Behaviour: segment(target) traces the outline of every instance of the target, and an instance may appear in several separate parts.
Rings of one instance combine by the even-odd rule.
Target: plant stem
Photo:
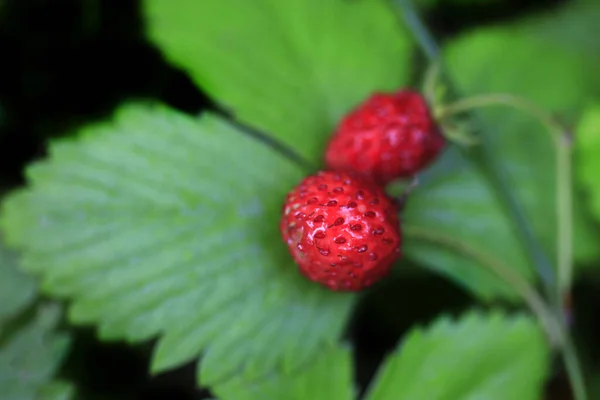
[[[570,295],[570,289],[572,285],[573,269],[573,202],[572,195],[573,191],[572,184],[572,145],[569,137],[564,136],[562,140],[563,144],[557,147],[557,202],[558,234],[558,271],[559,277],[558,281],[563,299]]]
[[[567,335],[563,344],[562,353],[563,361],[573,394],[575,400],[587,400],[587,396],[583,373],[581,369],[581,364],[575,348],[572,341]]]
[[[555,315],[526,280],[524,287],[518,274],[516,282],[511,274],[502,276],[513,284],[518,283],[517,289],[545,327],[549,336],[559,335],[550,339],[558,340],[561,345],[563,360],[571,385],[575,400],[587,400],[587,396],[581,367],[565,321],[562,301],[570,289],[572,278],[572,182],[571,143],[570,136],[548,113],[538,114],[539,109],[524,105],[523,109],[534,115],[551,131],[557,144],[557,223],[559,227],[557,237],[559,278],[557,283],[552,265],[534,233],[521,206],[512,193],[505,172],[497,161],[492,147],[486,135],[482,135],[480,158],[473,158],[489,175],[490,181],[494,186],[499,199],[504,203],[522,239],[528,254],[545,288],[548,298],[557,302]],[[419,17],[411,0],[394,0],[403,11],[404,20],[411,30],[430,63],[439,62],[439,49],[434,39]],[[507,270],[503,267],[498,269],[502,264],[491,263],[487,260],[488,269],[493,266],[496,272]],[[482,256],[476,252],[469,251],[472,256]]]
[[[225,119],[232,125],[245,134],[252,137],[280,154],[302,169],[308,174],[315,173],[319,168],[319,166],[285,143],[269,134],[244,123],[240,121],[231,113],[222,108],[215,106],[214,112],[221,117]]]
[[[516,290],[516,291],[528,306],[539,322],[548,338],[551,346],[560,348],[563,360],[575,400],[587,400],[585,385],[577,353],[569,336],[567,328],[560,317],[555,316],[539,294],[531,284],[509,266],[481,251],[451,236],[439,233],[426,228],[415,226],[403,225],[403,234],[412,238],[433,243],[444,246],[473,260]]]
[[[434,62],[430,64],[425,73],[422,89],[424,95],[429,104],[435,104],[436,98],[437,83],[440,71],[440,66],[439,62]]]
[[[556,296],[556,302],[562,305],[562,299],[569,295],[572,279],[573,270],[572,263],[573,258],[572,241],[573,231],[572,190],[571,153],[570,138],[566,130],[560,123],[556,121],[552,114],[523,98],[509,94],[501,93],[497,94],[486,94],[465,98],[440,108],[438,117],[442,119],[464,112],[470,111],[484,107],[504,105],[520,110],[534,118],[544,126],[555,144],[556,154],[556,208],[557,228],[558,280]]]
[[[460,240],[448,235],[436,232],[426,228],[416,226],[404,225],[402,229],[404,236],[437,244],[446,247],[471,259],[484,267],[513,288],[525,302],[540,322],[552,346],[561,346],[563,340],[563,336],[560,325],[558,325],[554,316],[541,297],[531,284],[509,266],[497,259]]]
[[[493,93],[474,96],[460,99],[451,104],[445,105],[440,109],[438,117],[445,118],[456,114],[475,110],[483,107],[503,105],[519,109],[529,114],[541,122],[552,136],[552,140],[558,145],[562,139],[564,129],[554,119],[548,112],[534,104],[519,96],[505,93]]]
[[[423,51],[431,63],[438,59],[439,52],[439,48],[435,40],[421,20],[411,0],[394,0],[403,12],[403,16],[406,23],[415,37]]]
[[[536,237],[521,205],[516,199],[511,190],[510,184],[505,171],[497,160],[493,147],[486,135],[481,135],[481,141],[480,152],[468,154],[471,161],[477,163],[488,176],[497,196],[508,212],[514,225],[515,232],[519,236],[533,268],[535,268],[544,286],[545,292],[549,298],[554,298],[556,291],[556,280],[554,268],[549,258]],[[419,17],[411,0],[393,0],[401,8],[404,20],[410,29],[428,59],[430,63],[440,62],[439,49],[434,39]],[[447,85],[456,95],[457,90]]]

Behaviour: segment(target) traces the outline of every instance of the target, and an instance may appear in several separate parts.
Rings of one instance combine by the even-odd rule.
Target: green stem
[[[557,147],[557,213],[559,230],[558,233],[558,259],[559,289],[561,289],[563,300],[570,296],[570,290],[572,285],[573,273],[573,220],[572,177],[572,150],[569,138],[565,137],[564,144]]]
[[[437,84],[439,76],[440,70],[440,62],[432,62],[426,70],[425,74],[422,91],[425,97],[429,104],[435,104],[436,100],[436,96]]]
[[[560,348],[566,371],[576,400],[587,400],[585,385],[579,359],[575,348],[569,336],[567,327],[560,316],[555,316],[539,294],[531,284],[509,266],[489,255],[451,236],[443,234],[417,226],[403,225],[403,234],[408,237],[446,247],[474,261],[485,268],[514,289],[528,306],[541,325],[552,347]]]
[[[571,151],[571,145],[567,131],[560,123],[556,121],[552,114],[525,99],[515,95],[499,93],[500,94],[486,94],[465,98],[440,108],[437,116],[442,119],[461,113],[486,107],[503,105],[515,108],[529,115],[542,124],[550,135],[555,144],[556,154],[556,195],[557,239],[558,269],[557,304],[562,304],[562,299],[569,295],[572,282],[573,268],[572,263],[573,257],[572,240],[573,232]]]
[[[572,276],[572,231],[571,152],[570,146],[562,145],[563,140],[570,145],[569,138],[562,129],[555,139],[560,139],[557,152],[557,192],[561,186],[570,190],[560,189],[557,198],[557,209],[560,210],[557,223],[567,228],[558,232],[558,257],[560,284],[556,282],[552,265],[534,233],[522,207],[513,195],[505,172],[495,157],[494,150],[487,136],[483,135],[481,143],[481,154],[472,158],[487,172],[499,198],[506,206],[531,260],[543,283],[549,299],[555,298],[557,292],[562,294],[565,289],[570,288]],[[563,359],[572,388],[576,400],[587,400],[582,371],[564,319],[561,306],[556,310],[559,315],[555,315],[544,305],[544,309],[552,315],[542,314],[536,301],[532,303],[531,293],[521,292],[523,296],[527,294],[527,300],[530,307],[537,307],[534,311],[540,319],[540,323],[546,325],[547,332],[554,332],[557,323]],[[439,49],[434,39],[419,17],[411,0],[395,0],[403,12],[404,19],[427,57],[431,63],[439,61]],[[543,123],[554,120],[550,118]]]
[[[581,369],[581,364],[574,345],[571,339],[567,335],[563,344],[562,351],[563,362],[567,373],[573,394],[575,400],[587,400],[587,395],[583,372]]]
[[[483,107],[503,105],[519,109],[529,114],[541,122],[552,136],[557,145],[561,142],[564,129],[548,112],[523,98],[515,95],[503,93],[494,93],[490,94],[484,94],[461,99],[442,107],[439,111],[438,118],[444,118],[461,113],[475,110]]]
[[[564,340],[560,325],[557,322],[552,313],[545,303],[543,299],[528,281],[510,267],[501,261],[454,237],[433,231],[429,229],[416,226],[404,225],[402,229],[405,236],[443,246],[456,252],[474,261],[485,268],[506,283],[516,291],[525,302],[531,310],[537,317],[550,342],[553,347],[560,346]]]
[[[411,0],[395,0],[398,6],[403,12],[403,16],[406,23],[409,27],[429,61],[432,62],[438,59],[439,53],[439,49],[435,40],[421,20]]]
[[[486,135],[482,135],[481,140],[480,152],[474,153],[469,153],[469,158],[474,162],[487,174],[498,199],[505,206],[526,253],[541,279],[548,297],[554,296],[556,292],[556,281],[554,268],[550,260],[535,234],[522,206],[516,199],[511,190],[511,185],[508,179],[506,172],[496,157],[495,150]],[[394,0],[402,12],[402,16],[428,59],[430,63],[440,62],[440,51],[434,39],[420,18],[411,0]],[[455,88],[447,84],[448,89],[453,89],[454,95],[458,95]]]

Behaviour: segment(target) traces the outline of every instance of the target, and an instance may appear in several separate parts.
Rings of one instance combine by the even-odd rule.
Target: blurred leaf
[[[0,303],[0,334],[2,334],[2,325],[22,312],[34,301],[36,294],[37,286],[34,278],[23,273],[17,267],[17,256],[3,245],[2,237],[0,235],[0,292],[2,300]]]
[[[576,171],[579,182],[586,190],[590,197],[591,207],[596,218],[600,221],[600,115],[600,103],[588,108],[579,124],[575,137],[575,141],[577,156],[577,160]]]
[[[568,47],[564,47],[532,37],[499,28],[486,30],[460,39],[446,49],[447,60],[454,79],[465,92],[473,94],[493,92],[507,92],[522,96],[556,114],[568,124],[576,121],[583,106],[591,99],[600,93],[600,77],[597,73],[595,63],[580,57]],[[518,111],[500,107],[483,111],[485,125],[483,131],[489,138],[510,178],[512,188],[519,201],[523,204],[532,223],[546,250],[551,256],[555,256],[556,242],[555,181],[555,152],[553,142],[547,132],[532,118]],[[577,260],[588,260],[599,254],[595,244],[597,238],[591,234],[576,202],[575,206],[576,216],[575,248]],[[506,48],[510,48],[510,57],[506,57]]]
[[[232,381],[212,389],[222,400],[240,400],[271,399],[300,400],[350,400],[354,399],[352,354],[349,348],[337,346],[322,354],[312,363],[298,373],[285,376],[274,376],[259,384],[250,384],[240,381]]]
[[[73,387],[65,382],[53,380],[69,348],[70,340],[67,334],[55,331],[61,316],[61,306],[53,303],[40,304],[34,307],[37,285],[33,278],[19,271],[17,255],[5,248],[4,243],[0,239],[0,292],[2,300],[0,304],[0,392],[2,400],[67,400],[73,397]]]
[[[577,56],[568,49],[506,28],[489,28],[474,32],[453,41],[445,49],[446,61],[453,77],[463,91],[469,94],[507,92],[523,96],[551,111],[557,112],[567,121],[573,121],[578,109],[595,93],[600,93],[600,81],[592,62]],[[532,272],[515,233],[483,172],[452,149],[425,176],[419,189],[411,196],[405,218],[406,224],[457,240],[476,249],[487,257],[502,261],[527,277],[532,277]],[[482,133],[488,135],[498,159],[510,178],[510,186],[518,200],[524,207],[528,217],[548,254],[555,260],[556,238],[555,193],[555,151],[549,134],[541,128],[539,122],[520,112],[506,107],[482,110],[484,124]],[[437,243],[408,240],[404,249],[407,255],[454,279],[486,299],[507,294],[507,287],[481,268]],[[575,253],[577,260],[586,261],[598,255],[597,241],[583,215],[577,198],[576,211]]]
[[[471,399],[504,400],[508,399],[531,400],[540,399],[548,369],[549,351],[542,333],[531,318],[523,316],[510,317],[498,312],[490,314],[471,312],[454,321],[444,315],[426,329],[417,328],[412,330],[380,369],[366,396],[366,400],[411,400],[416,399],[439,400],[464,400]]]
[[[416,0],[415,3],[420,6],[428,8],[441,5],[449,5],[447,4],[453,5],[464,6],[479,5],[488,5],[486,4],[496,5],[502,2],[504,0]]]
[[[409,35],[401,27],[385,0],[253,0],[179,0],[145,0],[145,10],[150,37],[173,63],[187,71],[198,85],[219,102],[232,110],[239,119],[273,135],[311,160],[320,162],[325,142],[340,117],[374,90],[392,90],[408,82],[411,59]]]
[[[12,332],[0,342],[0,392],[3,400],[18,400],[37,399],[41,400],[68,399],[73,396],[73,389],[68,383],[52,380],[68,351],[70,340],[66,334],[56,332],[55,329],[61,315],[60,305],[50,303],[38,306],[37,313],[25,322],[8,328]]]
[[[581,54],[585,57],[595,57],[596,62],[600,62],[600,24],[600,2],[593,0],[584,1],[577,0],[568,2],[562,7],[543,13],[537,13],[518,23],[517,28],[528,34],[534,34],[547,42],[566,47]]]
[[[101,339],[126,339],[135,343],[160,336],[152,364],[154,373],[172,368],[203,355],[198,377],[203,384],[213,384],[240,374],[249,379],[258,379],[282,368],[286,373],[311,360],[326,345],[336,341],[345,323],[355,296],[327,291],[301,277],[277,231],[281,204],[286,192],[301,179],[301,172],[276,153],[209,113],[197,120],[158,105],[131,105],[123,107],[112,121],[84,128],[79,139],[55,142],[50,149],[50,159],[28,168],[29,188],[10,196],[4,203],[3,226],[10,241],[24,250],[26,268],[43,276],[43,286],[50,294],[71,297],[70,319],[76,323],[97,323]]]
[[[513,231],[508,218],[486,181],[486,176],[460,154],[457,149],[451,147],[433,167],[420,177],[419,187],[411,194],[403,217],[406,234],[404,244],[404,252],[406,256],[439,273],[452,279],[483,299],[488,300],[500,297],[518,299],[516,292],[509,286],[473,259],[457,249],[455,243],[475,249],[489,259],[493,259],[515,270],[528,279],[533,279],[533,273]],[[427,240],[420,235],[414,236],[414,230],[424,231],[442,239],[433,241]]]

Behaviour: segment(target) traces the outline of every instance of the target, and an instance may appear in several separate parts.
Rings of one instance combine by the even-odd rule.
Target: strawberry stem
[[[533,231],[521,204],[517,201],[511,190],[506,174],[500,163],[496,160],[493,147],[485,135],[482,135],[481,154],[472,154],[471,159],[487,172],[499,198],[505,205],[518,231],[541,280],[544,285],[548,300],[555,304],[555,313],[550,313],[560,329],[561,335],[564,339],[561,350],[566,371],[570,381],[575,400],[586,400],[587,396],[583,374],[576,350],[572,343],[566,323],[563,295],[568,299],[572,278],[572,226],[571,155],[570,136],[547,112],[538,113],[538,107],[530,108],[531,104],[519,101],[511,104],[533,115],[553,132],[554,138],[557,143],[557,200],[558,224],[563,228],[558,231],[558,263],[559,277],[557,282],[552,264]],[[405,21],[431,64],[440,62],[440,51],[434,39],[419,16],[411,0],[393,0],[401,9]],[[445,82],[450,83],[450,79],[446,76]],[[453,88],[454,96],[458,90]],[[473,115],[479,117],[478,113]]]
[[[561,327],[557,325],[556,319],[542,297],[529,282],[509,265],[498,259],[461,240],[445,234],[426,228],[405,224],[402,228],[403,234],[407,237],[445,247],[474,261],[479,265],[484,267],[503,281],[519,294],[537,318],[544,329],[550,343],[554,347],[559,347],[564,343],[565,339]]]
[[[467,156],[486,173],[500,201],[505,207],[515,226],[515,230],[521,237],[520,241],[528,254],[531,263],[536,270],[544,286],[548,298],[554,298],[556,291],[556,280],[554,267],[535,234],[527,218],[522,206],[513,195],[506,173],[501,164],[497,161],[493,147],[485,135],[481,135],[480,152],[468,152]],[[419,17],[412,2],[408,0],[394,0],[402,12],[403,17],[430,63],[439,63],[440,67],[438,74],[440,80],[443,79],[449,92],[458,98],[456,88],[452,87],[451,82],[442,69],[439,49],[433,38]]]
[[[422,86],[422,91],[430,107],[437,104],[439,89],[440,91],[439,79],[441,66],[439,61],[433,61],[426,70]]]
[[[434,38],[423,23],[411,0],[395,0],[395,2],[402,11],[404,20],[415,38],[418,42],[422,50],[430,61],[434,61],[438,59],[439,52],[439,48]]]
[[[564,363],[573,391],[575,400],[588,400],[579,359],[568,330],[561,317],[557,317],[532,285],[512,268],[501,261],[458,239],[429,229],[416,226],[403,225],[402,230],[404,235],[411,238],[444,246],[473,260],[479,265],[483,266],[513,288],[525,302],[537,318],[545,333],[551,346],[560,348]]]
[[[440,108],[438,116],[442,119],[451,117],[457,114],[491,106],[508,106],[526,113],[541,123],[546,129],[555,144],[556,152],[556,191],[557,241],[558,299],[568,299],[572,283],[573,267],[573,223],[571,155],[572,151],[571,136],[568,131],[556,120],[552,114],[523,98],[510,94],[498,93],[500,94],[486,94],[465,98]]]

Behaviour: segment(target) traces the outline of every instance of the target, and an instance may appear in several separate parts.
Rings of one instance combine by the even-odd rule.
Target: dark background
[[[46,141],[50,138],[68,134],[79,125],[104,116],[119,102],[128,98],[157,98],[187,112],[194,113],[211,107],[211,100],[197,90],[183,73],[168,66],[158,51],[146,42],[139,10],[139,0],[5,0],[0,15],[0,187],[11,188],[23,183],[22,170],[28,162],[44,155]],[[399,280],[391,279],[364,299],[348,331],[348,337],[355,345],[358,377],[362,388],[368,382],[385,353],[393,348],[402,334],[415,323],[426,323],[440,311],[459,312],[472,304],[472,299],[457,287],[439,277],[420,272]],[[153,378],[147,374],[151,345],[131,347],[121,343],[98,343],[92,329],[76,328],[73,350],[62,372],[63,377],[74,380],[83,399],[206,399],[210,395],[195,388],[194,364]],[[444,0],[427,12],[426,19],[439,40],[443,40],[477,26],[509,20],[565,4],[566,0],[499,0],[467,6]],[[575,290],[578,330],[592,341],[600,335],[598,290],[596,284],[579,282]],[[565,382],[558,373],[550,387],[548,399],[569,399],[564,393]],[[598,357],[590,350],[586,356],[592,364]]]

